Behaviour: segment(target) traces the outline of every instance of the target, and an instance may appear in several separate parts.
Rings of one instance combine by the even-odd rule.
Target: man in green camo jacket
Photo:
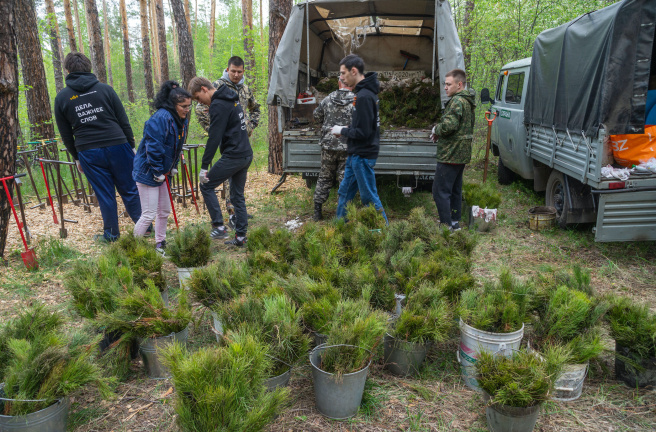
[[[440,121],[432,130],[431,139],[437,143],[437,162],[432,191],[441,223],[447,226],[450,230],[455,231],[460,229],[459,223],[461,215],[463,174],[465,166],[471,159],[474,121],[475,95],[466,87],[466,75],[463,70],[455,69],[446,74],[445,81],[445,88],[447,95],[450,99],[446,105]]]

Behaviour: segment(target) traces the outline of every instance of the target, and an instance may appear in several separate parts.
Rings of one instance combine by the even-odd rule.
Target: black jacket
[[[220,86],[213,94],[209,109],[210,119],[209,134],[205,150],[203,155],[201,169],[208,169],[218,147],[222,157],[235,159],[252,156],[253,152],[249,140],[246,121],[237,93],[228,86]]]
[[[366,74],[364,79],[357,84],[354,90],[356,97],[352,114],[352,120],[351,125],[342,129],[342,135],[347,137],[347,150],[348,154],[354,154],[366,159],[377,159],[379,151],[379,124],[378,94],[380,87],[376,72],[370,72]]]
[[[55,116],[60,136],[71,155],[77,160],[79,151],[107,147],[128,142],[134,149],[135,145],[134,135],[124,108],[118,96],[112,87],[99,82],[95,75],[91,73],[76,72],[69,74],[66,78],[66,87],[59,92],[55,99]]]

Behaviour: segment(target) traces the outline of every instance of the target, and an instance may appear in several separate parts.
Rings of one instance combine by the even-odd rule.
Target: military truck
[[[615,163],[610,135],[643,133],[645,126],[645,108],[649,76],[656,73],[656,45],[654,39],[656,25],[656,3],[652,0],[624,0],[600,10],[586,14],[568,23],[541,33],[535,40],[532,57],[506,64],[500,71],[495,94],[491,99],[492,110],[499,115],[493,125],[491,146],[494,155],[498,156],[498,181],[507,185],[518,177],[532,180],[535,191],[544,191],[546,205],[556,207],[558,224],[562,227],[583,223],[593,223],[596,242],[656,240],[656,174],[643,170],[637,170],[624,180],[602,176],[602,168]],[[487,88],[481,91],[481,101],[487,103],[491,96]]]
[[[382,79],[406,80],[411,78],[429,80],[432,85],[442,87],[446,73],[455,68],[464,68],[462,49],[452,17],[450,3],[445,0],[409,0],[401,2],[393,0],[338,1],[330,0],[319,0],[294,5],[274,59],[267,103],[278,111],[278,129],[283,135],[283,175],[274,190],[282,184],[288,173],[301,173],[309,186],[317,179],[320,168],[320,125],[312,125],[312,112],[316,105],[300,103],[323,78],[338,75],[340,61],[346,54],[355,53],[362,57],[366,65],[366,71],[377,71]],[[376,176],[395,176],[399,187],[413,188],[424,182],[432,182],[436,164],[436,144],[430,140],[430,130],[400,126],[382,127],[379,157],[375,168]],[[412,53],[412,59],[401,55],[401,50]],[[443,107],[447,100],[442,88],[441,101]]]

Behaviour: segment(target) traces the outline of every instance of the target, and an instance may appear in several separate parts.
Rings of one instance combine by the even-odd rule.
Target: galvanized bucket
[[[656,358],[638,359],[636,357],[629,348],[616,344],[616,353],[625,358],[631,359],[641,367],[641,370],[638,370],[622,358],[616,355],[615,360],[615,373],[617,378],[632,388],[651,386],[656,386]]]
[[[425,345],[398,340],[387,333],[384,340],[384,354],[385,368],[394,374],[400,376],[412,376],[417,375],[426,357],[427,349]]]
[[[501,351],[507,352],[506,356],[512,355],[512,350],[518,350],[524,333],[524,324],[521,329],[510,333],[494,333],[475,329],[460,319],[460,348],[457,354],[458,361],[461,365],[461,376],[466,385],[473,390],[480,391],[476,378],[475,362],[478,355],[481,351],[486,351],[494,353]]]
[[[546,229],[552,228],[555,224],[556,219],[557,215],[557,211],[555,207],[545,206],[536,206],[538,207],[533,207],[528,211],[529,225],[530,229],[536,231],[540,231]]]
[[[184,287],[186,282],[190,277],[194,270],[198,269],[196,268],[182,268],[178,267],[177,269],[180,286],[181,288]]]
[[[554,384],[554,393],[552,397],[553,400],[562,401],[572,401],[577,399],[581,396],[584,380],[587,374],[588,366],[588,361],[584,364],[571,364],[565,365],[562,373],[556,380]]]
[[[536,405],[532,407],[524,408],[512,407],[504,405],[493,404],[486,407],[486,416],[488,427],[491,432],[533,432],[540,410],[540,405]]]
[[[170,371],[160,361],[158,353],[158,349],[167,345],[175,341],[182,343],[186,343],[188,336],[188,327],[177,333],[172,333],[169,335],[157,338],[148,338],[142,341],[140,347],[140,351],[145,368],[148,376],[153,379],[165,379],[170,377]]]
[[[219,318],[217,313],[213,311],[211,311],[211,315],[213,320],[213,324],[212,328],[216,338],[217,342],[219,342],[224,333],[224,331],[222,323]]]
[[[268,392],[274,391],[278,388],[287,387],[289,383],[291,375],[291,367],[288,370],[281,374],[277,376],[269,378],[265,380],[264,384]]]
[[[326,343],[327,341],[328,335],[313,331],[314,341],[316,347],[317,347]]]
[[[51,406],[36,412],[21,416],[12,416],[0,415],[0,431],[5,432],[65,432],[67,427],[67,419],[70,406],[70,402],[68,398],[62,398]],[[0,384],[0,398],[4,398],[4,384]],[[0,399],[0,407],[4,406],[4,401]]]
[[[319,367],[321,363],[321,353],[328,349],[344,346],[355,347],[351,345],[335,345],[331,346],[321,345],[313,349],[309,356],[312,369],[312,373],[315,393],[315,401],[317,409],[321,414],[329,418],[336,419],[345,419],[356,415],[361,402],[370,362],[362,370],[349,374],[344,374],[338,379],[334,374],[323,371]],[[365,349],[360,347],[354,348]]]
[[[395,310],[394,314],[397,316],[401,316],[403,306],[405,303],[406,296],[402,294],[395,294]]]

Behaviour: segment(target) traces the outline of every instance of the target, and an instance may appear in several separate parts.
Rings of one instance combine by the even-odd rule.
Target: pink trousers
[[[134,231],[134,235],[139,237],[144,236],[150,224],[155,220],[155,241],[158,243],[165,240],[168,217],[171,210],[166,181],[159,186],[155,187],[145,185],[137,182],[137,187],[139,192],[142,212],[140,218],[135,225]]]

